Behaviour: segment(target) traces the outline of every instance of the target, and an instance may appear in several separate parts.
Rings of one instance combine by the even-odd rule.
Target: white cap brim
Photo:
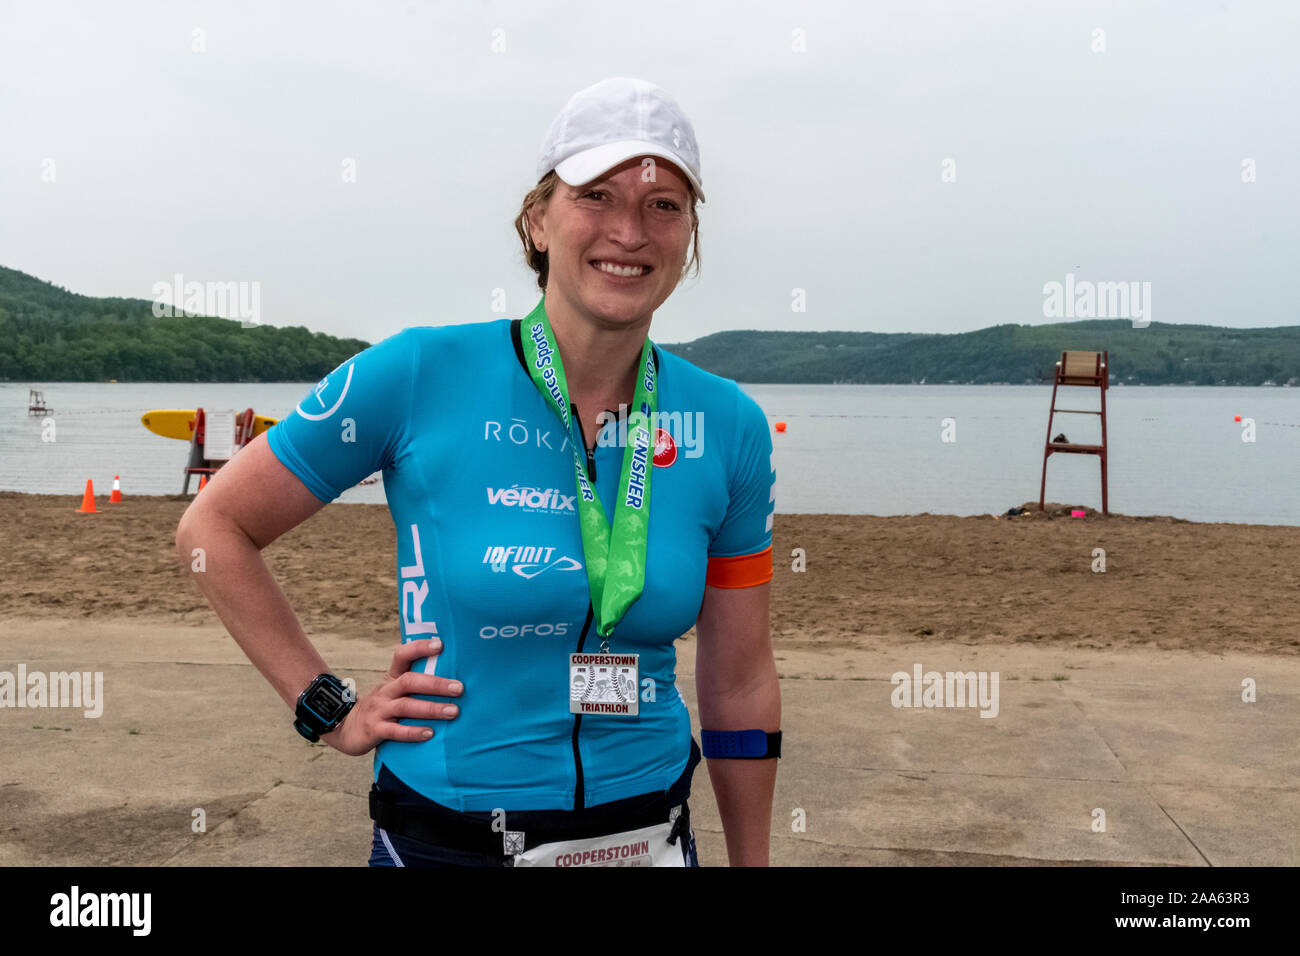
[[[635,140],[626,140],[601,145],[573,155],[556,165],[555,170],[560,179],[571,186],[584,185],[629,159],[640,156],[655,156],[670,161],[690,182],[701,202],[705,201],[702,185],[683,160],[658,144]]]

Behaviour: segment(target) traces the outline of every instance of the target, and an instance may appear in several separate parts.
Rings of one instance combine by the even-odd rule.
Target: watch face
[[[345,699],[341,689],[328,682],[322,682],[305,699],[306,705],[328,724],[334,722],[344,711]]]

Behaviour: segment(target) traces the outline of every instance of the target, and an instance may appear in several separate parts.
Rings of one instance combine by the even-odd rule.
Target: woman
[[[206,547],[209,571],[196,580],[239,645],[295,712],[298,732],[356,756],[375,748],[372,865],[697,865],[686,800],[699,754],[675,680],[674,640],[695,624],[698,638],[696,683],[704,746],[732,865],[766,865],[780,721],[779,689],[767,628],[773,501],[770,437],[763,412],[735,385],[654,348],[647,338],[652,315],[681,281],[703,196],[693,128],[665,91],[642,81],[616,78],[575,93],[549,128],[538,166],[539,183],[526,197],[516,225],[544,296],[526,319],[406,330],[360,353],[332,372],[281,422],[225,466],[183,516],[176,537],[181,557]],[[381,685],[353,702],[311,645],[257,552],[371,472],[381,469],[397,535],[402,642]]]

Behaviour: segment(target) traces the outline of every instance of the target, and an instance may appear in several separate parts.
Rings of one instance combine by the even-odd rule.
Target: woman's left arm
[[[770,640],[769,611],[770,582],[751,587],[725,588],[707,586],[696,626],[697,636],[696,685],[701,728],[712,731],[779,730],[781,717],[779,682]],[[730,866],[768,866],[772,805],[777,767],[777,759],[709,758],[708,769],[721,817]]]

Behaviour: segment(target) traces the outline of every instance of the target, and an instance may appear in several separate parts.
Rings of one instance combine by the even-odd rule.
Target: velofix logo
[[[575,495],[565,495],[558,489],[542,489],[532,486],[523,486],[516,484],[508,488],[498,488],[486,487],[488,504],[516,507],[525,512],[544,512],[556,514],[571,514],[575,512]]]
[[[508,568],[518,575],[530,580],[549,570],[560,572],[581,570],[583,565],[575,559],[567,556],[555,556],[557,548],[542,546],[487,546],[482,563],[491,566],[493,572],[502,573]]]

